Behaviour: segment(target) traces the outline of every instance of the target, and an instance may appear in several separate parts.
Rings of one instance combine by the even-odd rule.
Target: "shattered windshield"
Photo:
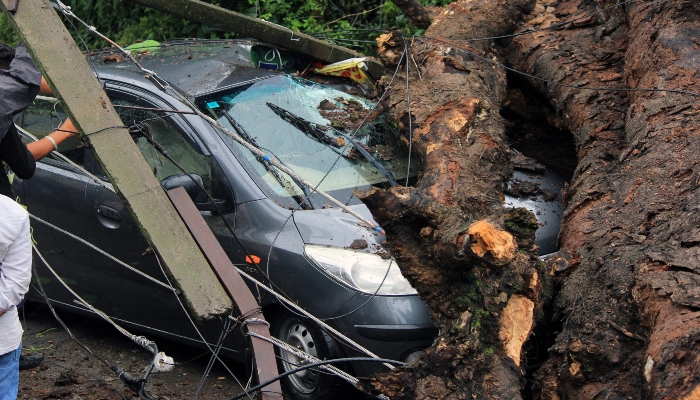
[[[373,185],[387,185],[397,182],[405,182],[408,169],[408,149],[402,145],[397,133],[386,124],[378,111],[372,112],[366,123],[357,129],[375,105],[368,100],[302,79],[283,75],[277,75],[252,83],[248,83],[199,98],[197,104],[203,112],[208,113],[233,132],[238,131],[245,140],[287,166],[311,184],[330,194],[343,203],[354,204],[360,202],[353,197],[352,190]],[[280,197],[298,200],[304,196],[304,187],[285,174],[268,168],[250,151],[223,134],[227,143],[236,154],[241,154],[247,159],[248,170],[265,188]],[[410,176],[414,177],[421,168],[416,159],[411,161]],[[317,204],[322,205],[328,201],[315,195]]]

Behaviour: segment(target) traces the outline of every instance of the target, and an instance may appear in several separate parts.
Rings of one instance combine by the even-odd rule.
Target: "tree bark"
[[[460,39],[506,35],[515,28],[520,14],[530,12],[532,1],[462,0],[445,7],[425,34],[435,40],[411,41],[409,48],[410,114],[405,87],[394,84],[386,104],[404,132],[413,125],[413,135],[405,134],[421,160],[424,173],[414,188],[375,189],[361,195],[386,231],[401,269],[427,303],[442,334],[417,363],[372,379],[369,385],[393,398],[520,398],[523,379],[522,342],[530,333],[548,293],[548,277],[553,275],[557,291],[552,313],[545,316],[558,333],[544,365],[537,371],[530,396],[541,399],[648,398],[700,399],[700,184],[700,96],[669,92],[674,89],[700,93],[700,3],[694,0],[638,1],[596,13],[616,3],[612,0],[538,0],[518,31],[546,27],[569,20],[570,25],[519,36],[499,49],[491,41],[469,42],[470,50],[489,59],[498,59],[541,80],[528,79],[513,73],[511,85],[527,85],[548,98],[555,112],[547,119],[572,135],[578,164],[565,196],[567,207],[560,235],[560,252],[543,271],[532,251],[532,215],[503,209],[499,200],[508,174],[508,145],[499,111],[505,100],[506,81],[503,71],[470,56]],[[509,244],[508,232],[514,236],[520,252],[483,251],[483,219],[489,222],[502,246]],[[396,34],[380,38],[380,55],[387,65],[396,65],[404,49],[404,41]],[[640,88],[662,88],[668,91],[634,91]],[[619,90],[585,90],[579,86]],[[507,315],[522,317],[510,322]]]
[[[562,286],[556,299],[553,319],[565,321],[548,360],[537,374],[535,397],[548,399],[639,398],[689,398],[700,395],[700,355],[697,338],[700,331],[699,239],[697,206],[700,153],[697,131],[699,97],[662,92],[624,92],[576,90],[533,82],[551,101],[576,140],[579,163],[567,195],[568,205],[560,236],[561,260],[571,264],[558,278]],[[696,1],[676,0],[664,2],[638,2],[572,24],[566,29],[518,37],[510,60],[515,67],[559,83],[597,87],[631,88],[654,87],[699,91],[697,37],[700,6]],[[535,27],[579,17],[614,2],[539,1],[530,23]]]

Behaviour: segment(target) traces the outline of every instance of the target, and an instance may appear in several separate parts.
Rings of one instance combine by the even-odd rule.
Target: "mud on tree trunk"
[[[567,195],[568,204],[560,235],[561,255],[555,262],[568,267],[556,277],[562,288],[556,298],[554,319],[565,321],[547,362],[537,373],[535,399],[647,398],[700,399],[700,228],[700,172],[699,97],[663,92],[621,92],[576,90],[532,81],[547,96],[576,139],[579,163]],[[595,87],[680,89],[700,93],[698,34],[700,30],[700,3],[694,0],[635,1],[622,8],[588,17],[562,29],[516,38],[510,60],[516,68],[556,82]],[[615,2],[611,1],[540,0],[525,26],[537,28],[579,17]]]
[[[522,15],[532,7],[534,1],[479,0],[456,2],[447,7],[433,22],[425,36],[445,38],[447,43],[422,39],[409,41],[408,59],[402,57],[405,42],[397,32],[380,37],[380,55],[386,65],[396,65],[401,59],[403,67],[391,89],[387,106],[393,119],[399,123],[406,140],[412,139],[413,153],[421,158],[423,173],[415,187],[397,187],[387,190],[375,189],[358,194],[368,206],[384,229],[402,271],[428,305],[441,333],[433,346],[426,350],[420,360],[404,368],[372,378],[366,386],[396,399],[516,398],[520,398],[523,371],[521,348],[533,327],[535,316],[541,310],[544,270],[534,248],[535,217],[526,210],[504,210],[502,194],[510,171],[509,163],[510,151],[504,131],[504,122],[499,113],[506,91],[505,73],[500,69],[485,67],[466,52],[449,44],[449,40],[473,35],[490,36],[511,33]],[[497,57],[497,50],[489,43],[479,43],[472,49],[487,57]],[[410,87],[410,122],[405,83],[407,59]],[[387,86],[388,77],[380,83]]]

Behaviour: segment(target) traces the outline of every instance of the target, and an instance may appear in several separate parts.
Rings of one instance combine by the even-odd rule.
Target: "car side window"
[[[36,99],[31,106],[21,113],[17,114],[14,118],[14,122],[25,131],[39,139],[44,137],[58,128],[68,117],[61,107],[58,101]],[[76,136],[67,139],[58,146],[58,151],[75,163],[82,166],[84,162],[85,147],[81,139]],[[24,142],[29,144],[32,140],[20,131]]]
[[[112,98],[112,102],[124,125],[132,125],[138,123],[144,124],[155,141],[160,144],[168,155],[188,173],[200,175],[206,189],[211,190],[211,164],[208,156],[203,155],[192,146],[175,127],[164,118],[152,111],[141,108],[127,108],[131,107],[144,107],[127,100]],[[181,169],[160,152],[144,137],[137,137],[136,143],[159,181],[175,175],[183,175]]]

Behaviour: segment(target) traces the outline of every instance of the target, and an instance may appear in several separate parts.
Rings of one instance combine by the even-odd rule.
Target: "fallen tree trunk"
[[[698,196],[700,151],[697,130],[700,101],[699,97],[665,92],[623,92],[578,90],[535,83],[546,93],[577,140],[579,164],[567,195],[569,203],[560,236],[563,256],[570,264],[561,277],[563,287],[557,297],[554,317],[566,320],[551,352],[551,357],[537,375],[539,398],[694,398],[700,394],[700,354],[697,337],[700,332],[700,270]],[[584,19],[564,30],[517,38],[513,60],[517,68],[533,72],[539,77],[565,84],[626,89],[647,88],[677,89],[700,92],[697,37],[700,26],[700,5],[695,1],[677,0],[662,2],[638,2]],[[552,5],[540,0],[534,25],[570,19],[597,10],[592,2],[570,1]]]
[[[507,211],[502,206],[502,194],[511,172],[509,162],[511,152],[505,135],[503,118],[498,114],[506,93],[505,71],[499,69],[485,68],[468,53],[449,44],[449,39],[461,37],[466,31],[485,35],[502,35],[513,31],[520,16],[532,6],[533,1],[480,0],[455,2],[436,18],[426,34],[448,40],[414,42],[407,55],[410,84],[410,109],[404,84],[393,84],[387,106],[391,115],[406,133],[406,140],[412,140],[414,153],[420,156],[424,173],[415,187],[396,187],[389,190],[374,189],[360,195],[387,232],[394,253],[404,273],[427,303],[441,332],[440,336],[418,362],[400,370],[373,378],[370,383],[373,388],[395,399],[410,398],[445,399],[475,396],[494,398],[520,398],[522,345],[530,333],[541,304],[540,295],[544,273],[533,244],[536,221],[532,214],[524,210]],[[380,55],[386,65],[398,65],[406,43],[398,33],[380,37]],[[497,57],[497,51],[487,42],[473,48],[488,57]],[[406,72],[405,67],[396,80],[403,83]],[[409,126],[417,127],[410,133]]]
[[[635,1],[618,8],[611,0],[539,0],[519,30],[546,28],[557,22],[572,22],[555,29],[529,33],[515,38],[501,60],[538,78],[529,79],[512,72],[510,85],[528,87],[520,95],[521,106],[528,108],[527,90],[536,90],[554,106],[547,119],[572,135],[579,164],[565,196],[567,207],[560,237],[561,254],[549,260],[547,273],[539,269],[532,253],[503,258],[471,246],[480,237],[481,218],[493,223],[498,237],[508,225],[522,250],[533,243],[527,233],[527,216],[502,210],[498,197],[508,170],[507,142],[498,110],[504,102],[505,78],[503,71],[469,56],[461,39],[509,34],[520,12],[529,12],[530,2],[482,1],[453,2],[433,22],[426,35],[441,40],[412,42],[409,58],[411,97],[409,114],[405,88],[392,87],[387,104],[423,163],[424,174],[415,187],[370,191],[362,196],[386,230],[402,270],[428,304],[442,333],[417,364],[372,379],[372,387],[395,398],[519,398],[522,379],[521,348],[541,310],[548,275],[554,275],[558,290],[548,328],[558,332],[546,362],[538,371],[530,396],[543,399],[646,398],[697,400],[700,396],[700,249],[700,193],[699,97],[669,90],[700,92],[699,54],[700,3],[691,0]],[[405,47],[399,36],[380,38],[380,52],[386,65],[396,65]],[[469,42],[470,50],[489,59],[498,59],[498,48],[484,42]],[[519,315],[514,325],[503,316]],[[668,91],[636,91],[646,87]],[[409,120],[416,130],[410,139]]]

